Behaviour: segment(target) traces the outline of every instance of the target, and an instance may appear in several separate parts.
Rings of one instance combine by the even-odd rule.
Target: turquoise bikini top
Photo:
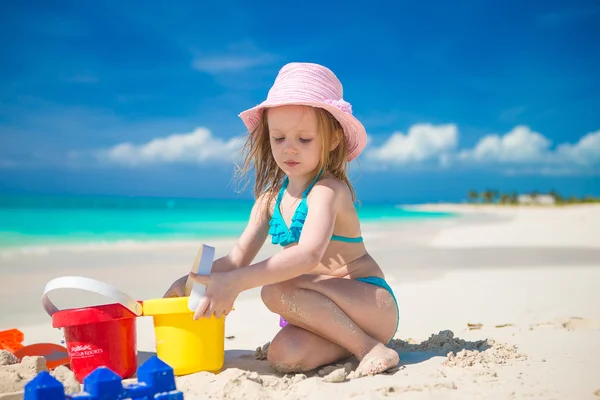
[[[287,188],[289,181],[287,175],[285,178],[277,198],[272,217],[269,224],[270,225],[269,234],[272,235],[272,244],[279,244],[282,246],[286,246],[292,243],[298,243],[308,211],[307,200],[308,194],[321,175],[321,172],[302,194],[302,198],[292,218],[290,227],[288,228],[280,211],[280,203],[284,193]],[[360,237],[353,238],[335,235],[332,235],[331,240],[347,242],[362,242],[364,238]]]

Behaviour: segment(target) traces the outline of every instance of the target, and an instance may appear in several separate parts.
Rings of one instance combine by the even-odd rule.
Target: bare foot
[[[396,366],[400,360],[397,352],[387,347],[381,343],[376,344],[369,352],[367,352],[360,362],[354,373],[354,377],[357,378],[368,375],[376,375]]]

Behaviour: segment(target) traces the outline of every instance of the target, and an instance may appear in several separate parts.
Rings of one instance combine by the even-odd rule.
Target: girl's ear
[[[343,133],[341,130],[337,130],[333,133],[332,138],[333,136],[330,147],[330,152],[336,149],[340,143],[340,142],[343,137]]]

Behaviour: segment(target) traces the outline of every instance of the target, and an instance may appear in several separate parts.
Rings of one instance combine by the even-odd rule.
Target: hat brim
[[[249,132],[253,132],[260,121],[261,115],[264,109],[287,105],[302,105],[325,109],[340,123],[344,132],[348,148],[348,153],[347,160],[351,161],[360,155],[366,146],[367,138],[366,130],[361,122],[351,114],[347,113],[332,105],[318,102],[302,101],[270,102],[266,101],[262,103],[239,114],[239,115]]]

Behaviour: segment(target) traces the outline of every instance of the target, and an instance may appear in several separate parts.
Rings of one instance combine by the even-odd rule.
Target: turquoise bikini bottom
[[[374,276],[356,278],[357,281],[359,281],[381,287],[387,290],[391,295],[396,305],[398,312],[398,318],[395,330],[390,341],[393,339],[398,328],[399,322],[399,307],[395,296],[392,289],[383,278]],[[288,323],[284,318],[280,316],[280,327],[285,327]]]
[[[375,276],[371,276],[367,277],[356,278],[356,280],[377,286],[386,289],[391,295],[396,305],[398,312],[398,317],[396,327],[390,341],[392,340],[398,328],[399,324],[399,308],[397,300],[392,289],[387,282],[383,278]]]

